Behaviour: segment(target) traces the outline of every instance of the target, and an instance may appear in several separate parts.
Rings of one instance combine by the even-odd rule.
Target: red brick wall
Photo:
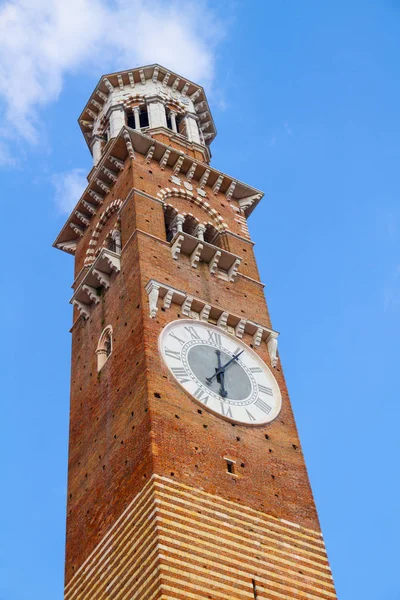
[[[319,531],[319,524],[280,362],[274,372],[283,396],[282,411],[273,423],[260,427],[234,426],[199,407],[172,380],[158,353],[157,342],[162,328],[170,321],[181,317],[180,308],[173,303],[168,311],[159,310],[155,319],[150,319],[145,285],[152,278],[198,297],[223,309],[270,327],[270,321],[251,242],[237,237],[242,235],[235,213],[223,195],[214,196],[209,188],[207,201],[215,208],[236,236],[226,233],[224,238],[229,250],[243,259],[236,282],[226,282],[209,273],[207,265],[201,263],[194,270],[185,256],[173,261],[165,236],[163,206],[156,197],[159,190],[169,186],[170,170],[161,171],[155,162],[148,165],[139,154],[134,162],[128,160],[112,192],[78,245],[76,256],[76,274],[80,274],[90,238],[100,215],[115,198],[126,199],[133,187],[153,196],[154,200],[133,192],[120,212],[122,241],[121,272],[113,276],[111,288],[105,292],[89,320],[85,321],[75,311],[72,332],[72,360],[66,573],[67,582],[154,473],[291,522]],[[113,326],[113,352],[98,376],[95,351],[101,332],[107,324]],[[205,221],[202,209],[183,199],[172,198],[167,201],[183,212],[190,212]],[[238,461],[238,477],[233,478],[226,471],[225,454]],[[270,365],[267,347],[264,343],[255,351]],[[103,236],[115,222],[114,215],[103,231]],[[251,345],[252,339],[246,334],[243,341]]]

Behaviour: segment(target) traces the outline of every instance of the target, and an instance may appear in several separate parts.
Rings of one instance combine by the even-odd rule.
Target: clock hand
[[[239,354],[233,356],[233,358],[229,360],[226,364],[221,367],[221,368],[224,372],[226,368],[233,362],[238,359],[238,358],[244,351],[243,349],[242,351],[238,353]]]
[[[227,395],[227,391],[225,390],[224,383],[224,370],[222,366],[221,365],[221,354],[219,350],[216,350],[216,352],[218,360],[218,369],[216,369],[216,373],[215,374],[217,378],[217,380],[220,384],[220,388],[219,392],[222,397],[226,397]]]
[[[214,378],[215,377],[224,373],[226,368],[233,362],[238,359],[240,355],[245,351],[243,350],[236,355],[232,356],[234,357],[228,361],[225,365],[221,366],[220,355],[220,351],[218,350],[216,351],[218,358],[218,368],[215,369],[215,374],[210,377],[205,380],[209,383],[211,383]]]

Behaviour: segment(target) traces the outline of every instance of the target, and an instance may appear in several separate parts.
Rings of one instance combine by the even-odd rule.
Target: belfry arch
[[[102,230],[105,225],[111,216],[120,209],[123,203],[120,199],[114,200],[100,216],[99,220],[94,230],[90,239],[86,253],[85,261],[84,263],[86,267],[93,263],[95,256],[99,238]]]

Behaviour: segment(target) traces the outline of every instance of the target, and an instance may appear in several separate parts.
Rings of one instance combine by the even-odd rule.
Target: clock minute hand
[[[220,365],[220,353],[221,352],[217,351],[216,352],[218,356],[218,367],[215,372],[211,377],[205,379],[209,383],[211,383],[214,378],[222,373],[224,373],[226,368],[233,362],[238,359],[238,358],[244,351],[243,349],[242,351],[238,353],[239,354],[233,356],[233,358],[228,361],[225,365],[221,366]]]
[[[209,385],[216,376],[217,378],[218,383],[220,383],[220,394],[222,397],[226,397],[227,393],[224,386],[224,369],[221,364],[221,352],[218,350],[216,350],[218,365],[215,369],[215,373],[210,377],[205,379]]]
[[[224,372],[226,368],[233,362],[238,359],[240,355],[245,351],[243,350],[241,350],[238,354],[233,356],[233,358],[229,360],[226,364],[221,367],[221,368]]]

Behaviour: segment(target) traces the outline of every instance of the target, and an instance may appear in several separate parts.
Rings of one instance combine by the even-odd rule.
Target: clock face
[[[259,356],[244,343],[217,327],[204,322],[189,320],[178,320],[167,325],[160,335],[159,344],[161,354],[172,375],[191,397],[215,414],[231,421],[248,425],[260,425],[272,421],[279,413],[281,406],[281,395],[277,382],[269,369]]]

